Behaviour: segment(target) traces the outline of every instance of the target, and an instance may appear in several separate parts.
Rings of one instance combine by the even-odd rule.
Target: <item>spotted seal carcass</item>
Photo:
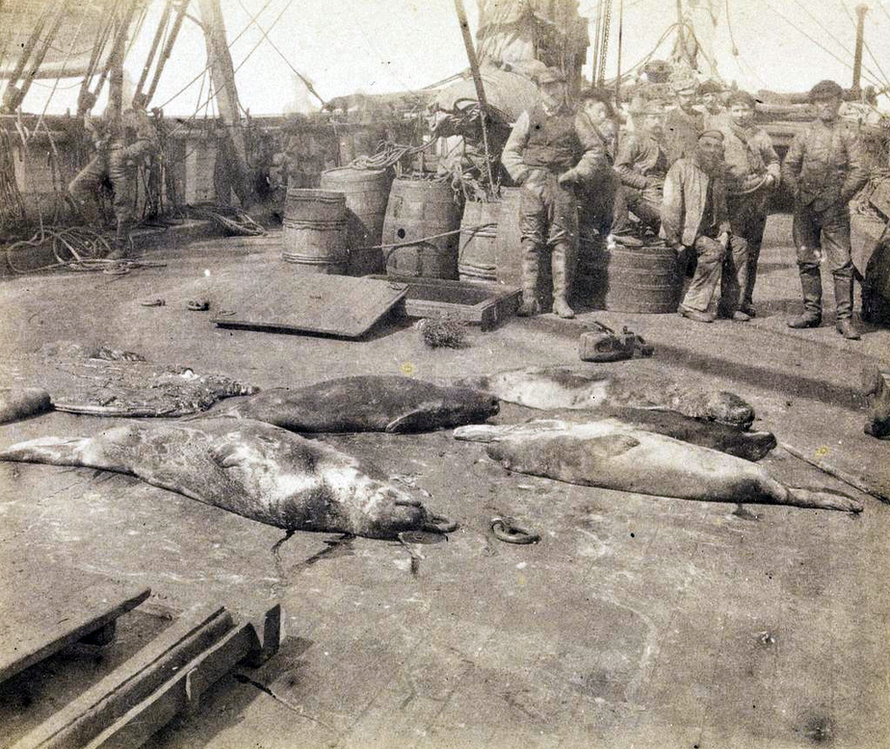
[[[376,431],[394,433],[422,432],[484,421],[499,411],[499,401],[492,394],[465,387],[447,387],[407,377],[391,375],[365,375],[339,378],[297,388],[275,388],[259,392],[226,411],[226,415],[262,421],[299,433],[328,433]]]
[[[95,437],[72,439],[49,437],[22,442],[0,451],[1,460],[90,467],[135,475],[146,482],[263,523],[291,531],[316,531],[345,533],[380,539],[396,538],[400,532],[416,530],[441,531],[446,529],[437,517],[426,510],[420,501],[388,482],[380,470],[324,444],[304,438],[269,424],[248,420],[210,418],[182,423],[157,423],[135,422],[105,430]]]
[[[502,400],[540,410],[572,409],[602,411],[620,407],[663,408],[674,410],[689,417],[728,424],[747,429],[755,418],[753,406],[731,392],[713,390],[675,382],[662,374],[655,375],[637,370],[626,373],[613,370],[600,371],[565,367],[533,367],[499,372],[494,374],[460,379],[454,383],[459,386],[471,387],[490,392]]]
[[[845,495],[783,486],[757,464],[716,451],[626,425],[614,418],[582,423],[573,423],[556,420],[539,420],[508,426],[477,425],[458,428],[453,435],[458,439],[485,442],[488,455],[511,471],[545,477],[570,483],[658,496],[720,502],[780,504],[860,513],[861,505]]]
[[[26,387],[24,388],[0,388],[0,424],[27,418],[52,410],[53,406],[49,393],[43,389]]]

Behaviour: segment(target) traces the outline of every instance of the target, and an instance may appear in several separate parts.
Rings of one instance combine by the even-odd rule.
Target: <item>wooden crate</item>
[[[403,303],[404,314],[410,317],[442,318],[446,317],[474,324],[479,324],[484,331],[497,327],[515,315],[519,308],[522,293],[517,289],[489,284],[416,277],[371,276],[405,284],[409,287]]]

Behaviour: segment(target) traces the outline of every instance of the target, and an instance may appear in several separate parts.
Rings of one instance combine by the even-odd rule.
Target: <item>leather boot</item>
[[[822,294],[821,277],[819,266],[799,266],[799,268],[804,308],[803,314],[788,321],[787,326],[793,328],[809,328],[818,327],[821,323],[821,298]]]
[[[553,283],[553,312],[561,318],[567,319],[574,318],[575,313],[568,302],[570,293],[572,262],[570,249],[565,242],[558,242],[553,246],[552,251],[551,263]]]
[[[131,227],[131,222],[118,220],[114,244],[112,251],[106,257],[106,259],[115,260],[127,259],[130,254],[130,238],[129,231]]]
[[[521,317],[531,317],[541,312],[537,294],[539,269],[539,255],[540,247],[531,240],[523,238],[521,242],[522,262],[521,281],[522,291],[522,301],[517,315]]]
[[[834,290],[837,312],[837,321],[836,326],[837,330],[846,340],[859,340],[861,335],[852,321],[853,299],[853,279],[849,276],[834,276]]]

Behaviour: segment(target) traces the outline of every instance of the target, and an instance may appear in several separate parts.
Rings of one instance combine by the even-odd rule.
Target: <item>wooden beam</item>
[[[861,96],[861,79],[862,57],[864,38],[864,22],[865,16],[869,9],[866,5],[861,4],[856,7],[857,23],[853,71],[852,92],[853,96],[858,100]]]

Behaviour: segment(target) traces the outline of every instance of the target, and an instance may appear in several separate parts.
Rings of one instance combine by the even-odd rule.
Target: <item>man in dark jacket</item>
[[[693,79],[676,81],[673,85],[676,97],[676,108],[667,113],[664,124],[665,134],[665,142],[669,164],[676,162],[679,158],[690,157],[696,152],[699,137],[705,129],[705,115],[695,108],[698,88],[697,82]]]
[[[571,277],[577,240],[577,206],[573,184],[588,178],[595,154],[588,155],[589,147],[583,144],[576,127],[575,114],[567,107],[565,76],[559,69],[549,68],[539,74],[540,102],[522,114],[516,122],[502,154],[502,163],[512,178],[521,187],[522,303],[518,315],[531,316],[541,311],[537,295],[539,257],[548,245],[551,249],[551,263],[553,282],[553,311],[562,318],[574,318],[574,312],[567,302],[571,292]]]
[[[748,92],[736,91],[728,98],[729,117],[719,129],[724,133],[725,159],[727,166],[726,180],[727,206],[733,234],[746,240],[748,254],[745,280],[742,284],[741,312],[753,317],[756,313],[753,303],[753,292],[759,258],[767,216],[767,206],[770,196],[780,179],[780,162],[768,133],[754,125],[755,100]]]
[[[740,291],[738,279],[744,280],[746,249],[744,239],[732,237],[726,202],[724,182],[723,135],[719,130],[709,130],[699,136],[697,149],[691,158],[681,158],[670,168],[665,181],[662,211],[663,230],[666,241],[682,257],[691,251],[696,253],[698,260],[694,276],[678,311],[683,317],[708,324],[715,320],[715,296],[717,285],[721,285],[720,305],[733,320],[745,321],[749,318],[738,311]]]
[[[834,278],[834,292],[837,311],[836,328],[847,339],[857,340],[861,336],[852,321],[853,301],[853,268],[851,257],[849,202],[868,179],[857,137],[837,118],[843,94],[841,87],[833,81],[824,80],[815,85],[808,94],[817,114],[817,120],[795,137],[782,166],[782,178],[795,197],[793,233],[801,282],[804,310],[802,315],[789,321],[789,328],[819,327],[822,318],[820,261],[823,248]]]

